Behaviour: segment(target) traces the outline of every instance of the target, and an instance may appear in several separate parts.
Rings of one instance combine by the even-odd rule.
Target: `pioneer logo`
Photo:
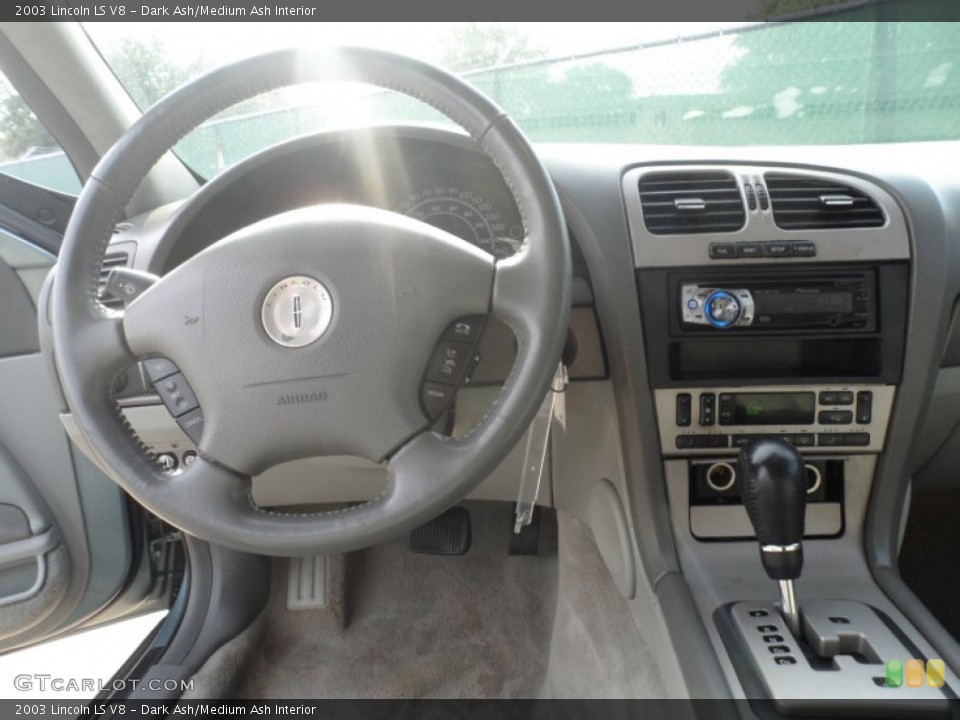
[[[326,401],[328,397],[326,392],[312,392],[308,393],[294,394],[280,396],[276,405],[281,406],[297,404],[302,404]]]

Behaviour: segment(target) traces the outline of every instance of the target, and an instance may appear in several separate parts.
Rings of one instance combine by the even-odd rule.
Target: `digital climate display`
[[[733,420],[724,424],[743,425],[804,425],[813,424],[815,420],[816,400],[815,392],[803,393],[747,393],[725,394],[720,396],[721,415]]]

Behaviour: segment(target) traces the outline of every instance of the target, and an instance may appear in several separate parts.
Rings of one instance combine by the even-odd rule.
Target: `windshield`
[[[960,23],[849,22],[870,15],[866,9],[837,10],[823,22],[754,23],[90,23],[85,28],[137,103],[145,108],[179,84],[216,65],[272,49],[294,45],[359,44],[409,54],[461,73],[507,110],[534,141],[700,145],[781,145],[871,143],[957,139],[960,131],[957,115],[960,99]],[[210,175],[262,148],[294,136],[331,127],[364,123],[443,121],[436,113],[413,101],[374,88],[332,86],[320,88],[308,86],[272,93],[221,114],[187,137],[176,149],[183,159],[202,175]]]

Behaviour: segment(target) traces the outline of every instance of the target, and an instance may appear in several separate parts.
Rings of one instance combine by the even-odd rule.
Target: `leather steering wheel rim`
[[[189,534],[242,551],[286,556],[348,551],[384,541],[433,517],[464,497],[492,471],[520,439],[547,392],[566,336],[571,291],[569,247],[560,205],[552,183],[521,131],[495,104],[463,81],[427,63],[363,47],[327,51],[283,50],[248,59],[212,71],[172,93],[148,110],[100,161],[80,195],[62,245],[52,295],[54,349],[64,395],[78,427],[110,477],[148,510]],[[291,247],[291,262],[314,258],[300,236],[314,232],[363,236],[356,243],[382,249],[389,238],[409,237],[410,252],[436,272],[442,267],[461,272],[463,285],[477,288],[471,303],[451,301],[458,309],[476,308],[509,324],[517,338],[517,358],[499,397],[479,425],[464,438],[448,438],[409,419],[410,391],[398,387],[392,432],[378,443],[358,444],[371,459],[386,461],[388,481],[384,492],[374,500],[331,513],[286,513],[256,507],[250,494],[250,476],[266,460],[243,457],[230,437],[230,415],[256,407],[245,388],[216,387],[225,405],[219,409],[218,393],[201,384],[194,388],[214,428],[199,443],[199,458],[185,470],[165,473],[147,453],[121,413],[112,389],[116,377],[139,358],[168,348],[170,358],[206,378],[211,371],[202,364],[216,320],[231,312],[227,325],[248,321],[241,307],[216,308],[202,293],[215,291],[203,273],[213,258],[250,265],[263,238],[278,238],[279,248]],[[121,312],[107,308],[98,300],[97,282],[105,250],[129,200],[151,168],[179,139],[221,110],[262,93],[285,86],[323,80],[362,82],[403,93],[434,107],[466,130],[496,165],[513,193],[525,225],[525,241],[517,256],[494,263],[440,231],[423,229],[382,211],[316,209],[239,232],[171,272]],[[323,347],[310,354],[282,355],[251,329],[250,353],[278,358],[276,365],[323,355]],[[299,440],[289,452],[302,457],[310,421],[323,422],[328,410],[319,406],[289,425]],[[176,327],[174,317],[196,295],[198,336]],[[442,295],[411,262],[406,270],[416,291],[435,300]],[[330,329],[330,348],[350,349],[345,301],[343,324]],[[423,338],[438,331],[408,317],[406,331]],[[392,337],[391,350],[409,360],[424,342],[411,341],[409,351]],[[424,314],[424,323],[441,326],[440,313]],[[248,294],[262,297],[258,276]],[[352,407],[344,384],[341,409]],[[390,261],[399,266],[403,258],[394,253]],[[357,265],[352,255],[341,266]]]

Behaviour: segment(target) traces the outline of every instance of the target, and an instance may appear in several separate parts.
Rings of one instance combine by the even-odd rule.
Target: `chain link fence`
[[[469,73],[467,78],[501,105],[536,142],[641,143],[691,145],[782,145],[868,143],[956,139],[960,134],[960,23],[909,22],[912,12],[931,18],[939,8],[954,14],[956,0],[886,0],[831,8],[821,14],[821,21],[754,24],[736,30],[556,59],[543,60]],[[445,122],[444,118],[418,102],[394,93],[364,92],[339,105],[313,102],[215,119],[191,134],[176,148],[179,155],[200,174],[207,177],[265,147],[292,137],[345,123],[343,114],[363,122]]]

